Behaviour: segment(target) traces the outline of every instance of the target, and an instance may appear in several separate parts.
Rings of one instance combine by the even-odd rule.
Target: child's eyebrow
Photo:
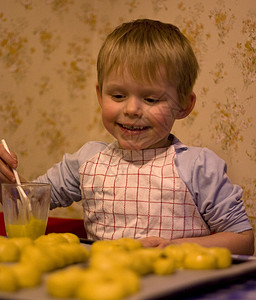
[[[123,85],[114,83],[110,83],[106,85],[105,88],[106,89],[108,90],[117,89],[123,88]]]
[[[164,94],[165,92],[165,90],[161,88],[151,87],[153,86],[147,86],[143,87],[143,84],[141,84],[140,89],[142,94],[145,93],[145,94],[147,93]],[[106,83],[105,89],[127,89],[125,83],[124,84],[120,83],[108,83],[107,85]]]
[[[115,92],[124,93],[126,92],[125,86],[118,84],[107,84],[103,89],[105,93],[111,93]]]

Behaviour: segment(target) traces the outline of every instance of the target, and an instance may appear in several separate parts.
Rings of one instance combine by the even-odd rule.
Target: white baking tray
[[[212,286],[216,287],[216,289],[224,284],[228,284],[240,279],[250,276],[256,275],[256,257],[252,256],[233,256],[234,262],[230,268],[219,270],[205,270],[201,271],[197,270],[196,271],[188,270],[178,270],[173,274],[165,276],[151,275],[146,276],[141,279],[142,287],[139,293],[124,299],[129,300],[159,300],[165,298],[179,300],[182,294],[184,297],[184,292],[189,296],[192,290],[194,293],[196,290],[200,291],[208,287]],[[44,282],[39,287],[20,290],[14,293],[6,293],[0,292],[0,299],[25,300],[49,300],[56,299],[49,296],[47,293]]]

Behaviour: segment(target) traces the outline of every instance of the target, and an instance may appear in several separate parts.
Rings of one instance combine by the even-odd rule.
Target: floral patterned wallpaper
[[[233,182],[244,187],[244,202],[252,223],[256,227],[256,95],[256,0],[71,0],[0,0],[0,137],[6,139],[9,145],[19,156],[19,172],[30,180],[43,173],[54,163],[60,160],[65,152],[73,152],[86,142],[92,140],[113,141],[105,131],[101,123],[101,114],[96,98],[95,88],[96,80],[96,60],[99,49],[106,35],[122,22],[140,18],[151,18],[176,24],[190,40],[200,63],[201,73],[195,87],[197,95],[197,105],[190,116],[176,123],[174,132],[185,144],[210,147],[228,163],[228,173]],[[55,210],[50,214],[68,217],[82,217],[80,205],[76,204],[68,208]]]

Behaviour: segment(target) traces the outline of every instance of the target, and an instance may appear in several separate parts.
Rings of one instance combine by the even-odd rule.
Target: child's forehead
[[[170,75],[169,77],[163,67],[153,71],[147,68],[143,69],[144,68],[134,68],[127,66],[119,66],[115,68],[111,68],[113,69],[105,76],[104,80],[110,81],[112,80],[117,81],[117,80],[121,82],[122,80],[123,82],[130,81],[134,81],[144,86],[154,86],[158,85],[159,86],[166,85],[166,84],[174,86],[174,81],[170,80]]]

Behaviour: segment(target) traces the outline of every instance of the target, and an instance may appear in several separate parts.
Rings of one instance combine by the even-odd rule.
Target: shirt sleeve
[[[64,154],[62,161],[56,164],[45,173],[44,175],[40,176],[35,180],[36,182],[49,183],[52,185],[52,190],[50,210],[57,207],[66,207],[70,205],[75,201],[80,201],[81,199],[80,180],[78,171],[81,165],[87,160],[105,148],[107,144],[100,142],[89,142],[84,145],[76,152],[72,154]]]
[[[176,163],[181,177],[187,186],[197,206],[200,213],[212,232],[221,232],[226,231],[237,232],[237,233],[252,229],[241,198],[243,192],[240,186],[232,184],[227,175],[227,170],[226,163],[213,152],[211,150],[204,148],[189,147],[185,150],[178,153]]]

